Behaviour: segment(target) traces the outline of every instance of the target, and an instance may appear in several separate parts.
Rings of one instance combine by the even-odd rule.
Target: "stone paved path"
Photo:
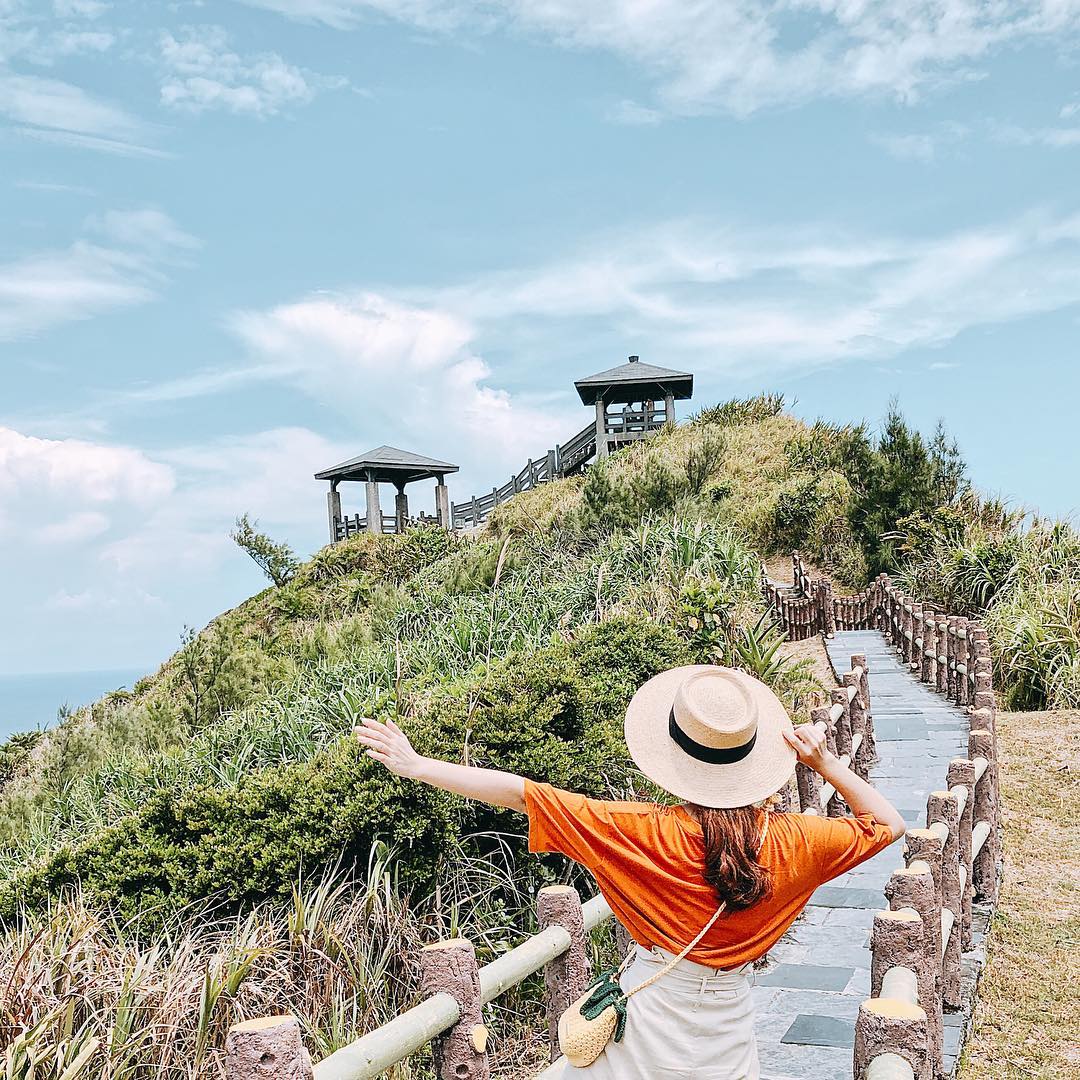
[[[869,937],[875,911],[888,907],[882,890],[893,870],[902,866],[902,844],[895,844],[848,874],[817,890],[803,916],[770,953],[769,968],[758,973],[754,993],[758,1008],[757,1030],[763,1080],[851,1080],[854,1021],[860,1004],[869,994]],[[871,704],[880,763],[871,771],[871,782],[894,802],[911,827],[924,827],[927,793],[943,788],[950,759],[967,756],[968,716],[912,677],[878,631],[845,631],[826,643],[836,671],[849,671],[851,654],[866,653],[869,671]],[[946,1014],[945,1046],[947,1073],[952,1071],[960,1038],[962,1017]]]

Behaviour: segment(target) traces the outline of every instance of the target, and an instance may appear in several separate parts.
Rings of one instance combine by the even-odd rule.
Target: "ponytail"
[[[705,879],[715,890],[718,902],[724,902],[729,910],[745,909],[765,898],[771,890],[770,873],[758,860],[766,811],[750,806],[727,809],[710,808],[692,804],[688,807],[702,828],[705,847]]]

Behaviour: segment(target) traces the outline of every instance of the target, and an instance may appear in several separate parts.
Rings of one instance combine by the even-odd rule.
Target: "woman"
[[[629,998],[625,1036],[585,1069],[566,1068],[566,1075],[584,1073],[592,1080],[755,1080],[759,1075],[749,977],[752,963],[775,944],[807,904],[815,889],[877,853],[904,834],[904,820],[888,801],[828,751],[823,730],[811,725],[793,727],[781,702],[763,684],[742,672],[701,665],[671,669],[641,686],[626,712],[625,735],[630,754],[643,773],[684,803],[672,806],[595,800],[503,772],[452,764],[419,756],[396,725],[366,720],[356,734],[369,755],[394,773],[528,815],[530,851],[563,853],[589,869],[617,918],[637,942],[633,961],[619,979],[625,992],[661,972],[660,978]],[[856,816],[835,818],[764,811],[765,803],[789,781],[797,758],[832,784]],[[705,930],[684,959],[677,958]]]

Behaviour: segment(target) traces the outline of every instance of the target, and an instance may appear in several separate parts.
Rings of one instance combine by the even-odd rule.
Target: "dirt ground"
[[[988,946],[988,962],[980,985],[973,1033],[958,1075],[961,1080],[1019,1080],[1030,1077],[1061,1080],[1080,1077],[1080,785],[1080,712],[999,714],[1004,840],[1004,879],[998,910],[993,920]]]
[[[823,687],[826,691],[836,688],[838,684],[827,656],[824,644],[819,635],[806,640],[795,642],[787,642],[780,648],[783,654],[796,660],[808,657],[813,662],[814,672]]]

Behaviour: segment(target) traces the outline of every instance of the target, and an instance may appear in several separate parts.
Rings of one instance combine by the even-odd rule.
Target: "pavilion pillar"
[[[451,517],[448,489],[446,485],[444,476],[438,475],[435,490],[435,505],[436,515],[439,525],[446,529],[450,529],[454,526]]]
[[[665,412],[666,422],[673,425],[676,419],[675,412],[674,396],[670,393],[665,396]]]
[[[608,457],[608,446],[606,420],[606,405],[602,397],[598,397],[595,403],[596,413],[596,459],[599,460]]]
[[[341,519],[341,500],[336,481],[331,481],[327,499],[329,533],[330,543],[337,542],[337,532],[338,524]]]
[[[382,533],[382,520],[379,496],[379,489],[377,481],[369,479],[365,483],[366,495],[366,531],[374,533]]]
[[[404,485],[404,483],[397,487],[397,492],[395,498],[395,506],[396,532],[400,534],[405,532],[408,526],[409,514],[408,498]]]

